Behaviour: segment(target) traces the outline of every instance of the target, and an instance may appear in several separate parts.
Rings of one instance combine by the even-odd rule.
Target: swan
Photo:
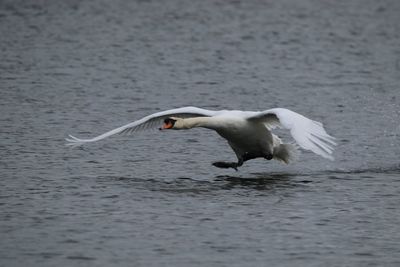
[[[214,130],[221,136],[227,140],[237,157],[237,162],[226,162],[222,161],[214,162],[213,165],[219,168],[232,168],[236,170],[246,161],[257,158],[274,159],[287,164],[297,159],[299,154],[298,146],[330,160],[334,160],[332,153],[336,144],[335,138],[327,134],[321,123],[311,120],[304,116],[288,109],[282,108],[275,108],[263,111],[220,110],[216,111],[193,107],[183,107],[154,113],[138,120],[112,130],[90,139],[80,139],[71,135],[66,139],[67,145],[78,146],[86,143],[98,141],[116,134],[130,134],[150,128],[155,128],[163,122],[159,130],[185,130],[197,127],[201,127]],[[277,127],[288,129],[297,144],[283,143],[279,137],[270,131]]]

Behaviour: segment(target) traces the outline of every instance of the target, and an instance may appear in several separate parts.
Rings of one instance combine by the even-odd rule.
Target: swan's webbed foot
[[[236,162],[215,162],[211,164],[214,166],[220,168],[232,168],[236,170],[237,172],[238,170],[239,164]]]

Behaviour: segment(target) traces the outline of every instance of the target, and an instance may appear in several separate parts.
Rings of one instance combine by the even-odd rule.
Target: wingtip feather
[[[86,140],[80,139],[72,135],[68,135],[69,138],[65,138],[65,140],[68,142],[64,145],[72,147],[76,147],[81,145],[87,142]]]

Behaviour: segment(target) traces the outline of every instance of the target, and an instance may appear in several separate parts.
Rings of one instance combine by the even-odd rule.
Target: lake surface
[[[0,1],[0,266],[400,266],[400,145],[400,1],[395,1],[225,1],[111,1],[99,0],[77,1]],[[187,131],[143,132],[134,136],[117,136],[76,149],[66,148],[64,140],[69,133],[83,138],[93,136],[161,110],[190,105],[211,109],[263,110],[278,107],[285,107],[322,122],[329,133],[338,139],[333,162],[304,150],[298,162],[288,165],[259,159],[248,162],[238,171],[213,168],[212,161],[235,160],[235,156],[225,141],[215,133],[202,129]],[[293,141],[286,131],[276,131],[288,142]]]

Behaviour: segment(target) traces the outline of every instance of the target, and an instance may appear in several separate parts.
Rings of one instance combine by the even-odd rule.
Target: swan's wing
[[[251,121],[257,121],[262,122],[270,129],[279,126],[290,130],[292,136],[299,145],[303,148],[311,151],[323,157],[334,160],[332,153],[336,144],[334,140],[335,138],[326,133],[325,129],[323,127],[322,123],[311,120],[302,115],[287,109],[281,108],[277,108],[259,112],[257,112],[249,116],[247,119]]]
[[[161,123],[165,119],[169,117],[175,117],[186,118],[195,117],[214,116],[218,112],[194,107],[183,107],[181,108],[173,109],[160,112],[149,115],[139,120],[130,123],[112,130],[90,139],[80,139],[75,137],[71,135],[65,140],[69,142],[67,145],[77,146],[88,142],[95,142],[116,134],[128,134],[136,132],[136,131],[154,128]]]

